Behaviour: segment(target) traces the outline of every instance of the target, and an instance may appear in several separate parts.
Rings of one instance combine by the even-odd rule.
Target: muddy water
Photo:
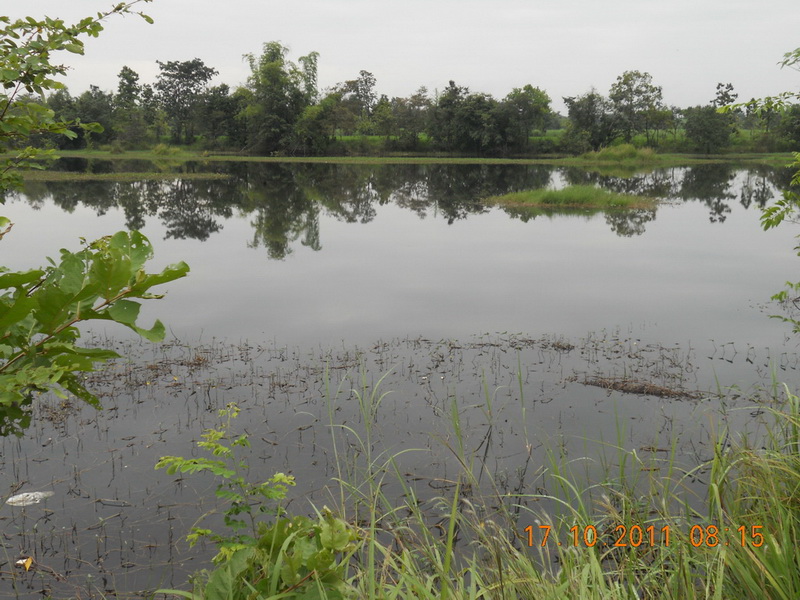
[[[797,383],[797,348],[783,324],[766,316],[780,309],[764,302],[794,272],[792,231],[760,232],[757,206],[772,197],[783,179],[781,173],[737,170],[671,170],[627,178],[528,167],[488,169],[281,167],[246,169],[225,182],[163,184],[40,185],[4,207],[16,223],[7,262],[29,267],[33,256],[51,254],[76,240],[136,224],[155,242],[159,264],[187,259],[193,275],[172,285],[167,298],[149,309],[171,327],[171,341],[154,346],[129,339],[122,331],[94,329],[90,343],[114,347],[128,358],[91,377],[106,409],[101,412],[50,396],[38,399],[32,426],[23,437],[0,440],[2,493],[55,492],[36,505],[0,507],[4,550],[0,594],[31,596],[44,589],[85,596],[103,591],[131,592],[183,585],[187,573],[204,566],[212,548],[188,549],[182,538],[198,517],[214,507],[214,482],[207,477],[169,476],[152,468],[161,455],[190,456],[203,428],[217,426],[216,411],[234,401],[244,410],[236,426],[254,442],[249,459],[254,479],[282,471],[295,475],[298,485],[290,491],[289,509],[300,512],[342,500],[335,477],[361,478],[367,465],[363,400],[372,398],[370,458],[395,456],[398,470],[436,517],[435,496],[446,493],[466,460],[484,487],[530,503],[525,494],[547,492],[543,475],[554,455],[575,465],[579,476],[596,480],[615,459],[617,444],[636,451],[648,469],[661,469],[674,439],[678,463],[689,468],[711,457],[709,441],[727,426],[731,436],[759,432],[766,408],[780,395],[775,382]],[[652,214],[620,215],[510,213],[481,206],[480,196],[514,188],[587,181],[657,193],[669,201]],[[16,572],[16,593],[10,575],[16,558],[34,555],[38,569]],[[395,474],[386,480],[385,493],[402,495]],[[33,243],[27,230],[34,222],[43,234]]]

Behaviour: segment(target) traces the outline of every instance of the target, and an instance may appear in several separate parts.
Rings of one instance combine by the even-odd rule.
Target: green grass
[[[642,208],[652,208],[655,204],[655,200],[651,198],[616,193],[590,185],[576,185],[557,190],[551,189],[542,189],[514,192],[500,196],[489,197],[484,201],[489,204],[497,204],[508,207],[570,208],[603,209]]]
[[[23,174],[24,181],[51,182],[99,181],[131,182],[135,181],[185,179],[227,179],[231,175],[218,173],[186,172],[131,172],[109,173],[92,173],[80,172],[36,170],[37,171],[28,171]]]
[[[449,447],[461,468],[438,481],[447,492],[435,502],[421,502],[397,463],[406,450],[394,455],[382,446],[377,416],[388,393],[380,389],[383,378],[372,386],[362,368],[361,376],[351,380],[354,390],[326,388],[337,477],[336,512],[359,530],[359,546],[346,567],[347,597],[363,599],[552,600],[655,600],[792,599],[800,597],[800,400],[786,388],[786,399],[768,411],[759,440],[738,439],[724,429],[710,434],[711,459],[697,466],[681,466],[676,457],[679,440],[675,438],[665,454],[624,450],[623,426],[615,443],[608,444],[611,457],[566,457],[555,449],[538,469],[535,487],[523,492],[504,492],[494,483],[492,470],[465,448],[469,443],[460,422],[457,398],[451,397],[450,434],[430,441]],[[337,404],[358,401],[362,425],[336,423]],[[313,585],[299,586],[273,598],[297,598],[314,593]],[[603,464],[604,473],[594,481],[587,480],[583,465],[589,462]],[[403,491],[401,502],[392,501],[384,493],[384,485],[392,483]],[[485,411],[489,426],[493,428],[492,397],[487,387]],[[217,600],[212,585],[205,595],[186,596],[197,600]],[[705,483],[706,496],[697,497],[697,478]],[[326,575],[310,573],[306,579],[321,578]],[[527,532],[520,519],[533,524]]]
[[[674,153],[656,154],[658,160],[620,161],[599,158],[591,153],[577,157],[556,156],[541,158],[495,158],[454,156],[445,154],[411,155],[401,153],[372,156],[269,157],[179,149],[171,149],[171,153],[167,155],[156,153],[151,150],[131,150],[120,154],[107,150],[86,150],[58,151],[60,157],[113,160],[129,160],[133,159],[159,161],[168,159],[172,164],[191,161],[208,162],[307,163],[354,164],[540,164],[559,166],[573,166],[590,168],[620,166],[633,170],[652,167],[690,166],[696,164],[721,163],[764,164],[781,166],[792,162],[792,153],[746,153],[711,155],[699,155]]]
[[[581,158],[590,162],[604,162],[623,163],[644,164],[657,163],[660,159],[659,155],[651,148],[637,148],[630,144],[623,144],[604,148],[598,151],[584,154]]]
[[[435,532],[408,489],[405,506],[389,506],[377,487],[368,501],[373,513],[365,531],[364,549],[351,566],[350,582],[359,598],[560,599],[651,599],[800,598],[800,416],[799,400],[790,393],[783,409],[774,411],[764,448],[752,448],[745,439],[737,446],[726,446],[726,431],[711,441],[715,451],[710,462],[685,472],[675,462],[676,439],[665,458],[647,458],[622,449],[620,439],[613,450],[618,468],[616,475],[610,465],[602,482],[583,482],[574,470],[578,462],[553,453],[541,479],[541,491],[513,498],[496,491],[482,498],[474,492],[480,487],[471,464],[464,464],[449,496],[440,499],[441,528]],[[699,476],[708,478],[708,494],[700,509],[692,509],[687,501],[687,481]],[[535,518],[530,546],[513,509],[528,500],[521,513]],[[562,508],[556,513],[528,508],[543,500]],[[454,531],[463,540],[471,540],[468,547],[456,546]],[[542,547],[544,527],[550,527],[550,540]],[[452,427],[455,442],[461,436],[456,419]],[[584,538],[584,533],[596,530],[598,538]],[[644,531],[644,541],[639,544],[638,527]],[[579,531],[577,546],[571,528]]]

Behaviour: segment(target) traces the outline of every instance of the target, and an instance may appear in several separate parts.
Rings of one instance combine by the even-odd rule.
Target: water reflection
[[[247,163],[152,163],[145,161],[104,161],[73,159],[60,163],[59,168],[105,173],[115,169],[227,173],[229,179],[186,179],[126,182],[105,181],[57,182],[30,182],[25,189],[25,199],[32,207],[41,207],[48,199],[68,213],[80,205],[91,207],[101,216],[114,207],[122,210],[127,228],[142,229],[146,217],[155,217],[165,226],[167,238],[205,240],[222,229],[228,218],[248,215],[253,232],[248,246],[265,249],[269,258],[284,259],[298,243],[317,251],[322,248],[319,221],[321,213],[347,223],[368,223],[375,218],[377,206],[391,203],[415,213],[421,220],[430,217],[444,219],[449,224],[489,210],[481,199],[519,190],[582,184],[597,185],[615,192],[705,204],[711,223],[723,223],[730,212],[732,203],[739,201],[743,207],[764,207],[790,180],[788,171],[759,166],[743,170],[729,164],[705,164],[687,168],[656,169],[642,174],[532,165],[384,164],[380,165]],[[604,220],[616,235],[627,237],[642,235],[658,211],[640,210],[604,212]],[[601,211],[504,208],[510,216],[526,222],[540,216],[572,216],[592,217]]]

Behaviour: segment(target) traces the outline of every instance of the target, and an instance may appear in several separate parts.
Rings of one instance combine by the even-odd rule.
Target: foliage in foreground
[[[761,218],[762,227],[766,230],[776,227],[785,220],[796,221],[797,215],[800,210],[800,152],[794,152],[792,166],[795,170],[789,189],[784,191],[781,197],[771,206],[763,210]],[[800,99],[800,92],[785,92],[777,96],[764,98],[758,100],[754,99],[745,104],[724,106],[719,110],[724,113],[733,111],[744,106],[749,110],[757,114],[765,114],[785,109],[789,101]],[[793,325],[795,333],[800,333],[800,319],[794,317],[792,308],[797,308],[800,300],[800,282],[794,282],[788,281],[784,290],[772,296],[773,300],[783,303],[789,310],[789,316],[781,315],[773,316]],[[781,68],[788,67],[800,71],[800,47],[785,54],[784,59],[780,64]],[[794,248],[800,256],[800,244]]]
[[[207,429],[196,446],[214,456],[188,459],[174,456],[161,457],[155,469],[165,468],[168,474],[208,472],[220,479],[215,495],[225,503],[224,523],[232,532],[228,534],[218,533],[206,528],[193,527],[187,538],[191,546],[204,537],[217,544],[219,551],[213,561],[219,566],[211,571],[203,571],[195,577],[193,593],[161,589],[158,593],[170,593],[192,598],[247,598],[252,597],[343,598],[350,588],[344,580],[345,572],[358,538],[355,529],[325,509],[313,519],[300,515],[292,517],[279,517],[272,521],[262,519],[263,514],[281,515],[282,511],[277,503],[286,497],[287,485],[294,485],[293,477],[278,473],[265,482],[253,483],[246,479],[247,463],[237,456],[237,450],[249,447],[249,437],[245,434],[233,436],[230,425],[240,412],[236,404],[230,404],[218,414],[223,421],[219,429]]]
[[[185,276],[190,268],[184,263],[168,266],[161,273],[153,274],[145,272],[144,263],[153,256],[152,246],[145,236],[137,232],[120,232],[92,242],[76,253],[62,249],[59,262],[51,260],[49,267],[16,272],[0,267],[0,400],[0,409],[16,416],[17,423],[24,426],[27,417],[20,408],[36,392],[51,390],[62,396],[68,392],[95,406],[99,406],[98,400],[82,383],[79,373],[93,370],[95,363],[118,357],[114,351],[81,347],[76,344],[80,334],[76,326],[82,322],[93,320],[111,320],[128,327],[148,340],[159,341],[164,338],[164,327],[159,320],[148,330],[136,324],[141,305],[133,299],[150,299],[162,297],[151,293],[151,288]]]
[[[125,325],[149,340],[162,340],[165,328],[158,320],[151,329],[143,329],[137,323],[141,303],[132,300],[160,298],[149,289],[186,275],[189,269],[184,262],[167,267],[159,274],[147,274],[143,265],[153,255],[151,243],[139,232],[120,232],[87,244],[78,252],[62,251],[58,261],[50,259],[49,267],[14,272],[0,264],[0,435],[19,432],[29,424],[30,416],[25,409],[35,392],[51,390],[62,396],[68,392],[98,407],[98,400],[83,384],[79,374],[94,369],[95,364],[118,356],[115,352],[80,347],[76,343],[80,334],[76,325],[87,320],[111,320]],[[30,17],[12,22],[8,17],[0,17],[0,83],[5,93],[0,100],[0,154],[7,156],[0,160],[0,202],[4,201],[4,193],[21,185],[20,170],[42,167],[32,160],[47,154],[30,147],[31,136],[43,134],[76,137],[71,127],[81,126],[84,130],[100,131],[100,126],[60,121],[53,112],[33,100],[32,96],[64,87],[53,78],[64,73],[65,67],[52,63],[51,55],[59,51],[83,54],[82,36],[96,37],[103,29],[101,21],[112,14],[130,14],[134,5],[144,0],[117,3],[112,9],[69,26],[59,19],[47,18],[40,20]],[[8,218],[0,217],[0,240],[9,233],[13,225]]]
[[[477,480],[474,460],[464,448],[457,408],[453,410],[452,450],[463,467],[450,496],[439,499],[436,515],[425,509],[395,464],[396,456],[381,450],[373,424],[385,393],[378,393],[376,388],[354,392],[363,414],[364,432],[332,423],[333,452],[337,459],[337,432],[361,449],[359,463],[339,464],[343,515],[350,512],[350,524],[325,509],[314,518],[300,516],[260,522],[252,539],[219,537],[221,549],[231,539],[241,546],[218,555],[216,567],[195,576],[193,591],[163,590],[156,592],[198,600],[304,598],[555,599],[791,599],[800,597],[800,400],[786,389],[787,399],[780,408],[770,409],[772,419],[755,447],[745,439],[731,446],[728,431],[711,440],[714,456],[705,464],[683,471],[673,456],[644,459],[634,451],[616,450],[617,475],[608,467],[604,481],[587,484],[571,471],[576,461],[552,456],[537,484],[537,494],[506,494]],[[220,464],[220,490],[227,490],[244,465],[223,450]],[[241,438],[231,436],[228,424],[206,433],[216,440],[204,449],[241,447]],[[225,512],[261,510],[245,500],[249,484],[244,483]],[[160,464],[185,472],[204,462],[171,457]],[[392,477],[404,492],[400,505],[381,492]],[[690,481],[705,480],[706,499],[692,498]],[[521,529],[520,516],[537,524]],[[530,508],[550,503],[549,510]]]

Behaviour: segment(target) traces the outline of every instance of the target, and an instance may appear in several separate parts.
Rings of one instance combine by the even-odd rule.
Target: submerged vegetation
[[[677,439],[660,453],[649,455],[623,449],[624,439],[610,445],[611,457],[568,457],[553,448],[538,473],[536,489],[504,490],[490,468],[470,451],[457,399],[451,399],[449,436],[439,441],[454,455],[460,467],[441,482],[445,493],[432,501],[421,499],[400,465],[410,447],[393,454],[372,429],[389,393],[381,389],[382,380],[370,387],[363,372],[349,398],[358,402],[361,426],[340,424],[333,418],[346,390],[328,391],[332,454],[339,476],[333,483],[336,510],[322,509],[316,519],[281,517],[260,527],[255,537],[218,537],[222,550],[213,569],[197,575],[192,592],[158,590],[198,600],[261,598],[406,598],[604,600],[748,598],[793,599],[800,594],[800,460],[800,400],[786,389],[784,402],[769,410],[764,432],[757,439],[737,438],[723,426],[709,442],[713,452],[709,461],[686,469],[676,457]],[[242,438],[224,437],[230,422],[220,430],[209,429],[203,437],[235,447]],[[598,482],[584,480],[582,462],[600,462],[604,473]],[[252,508],[237,494],[223,496],[233,503],[225,512],[250,514]],[[166,458],[186,470],[198,460]],[[235,471],[218,471],[223,491]],[[394,485],[405,499],[399,503],[384,491]],[[491,418],[493,401],[487,390],[486,411]],[[242,521],[225,519],[235,533]],[[702,479],[705,496],[697,493],[696,479]],[[220,412],[228,419],[231,407]]]

